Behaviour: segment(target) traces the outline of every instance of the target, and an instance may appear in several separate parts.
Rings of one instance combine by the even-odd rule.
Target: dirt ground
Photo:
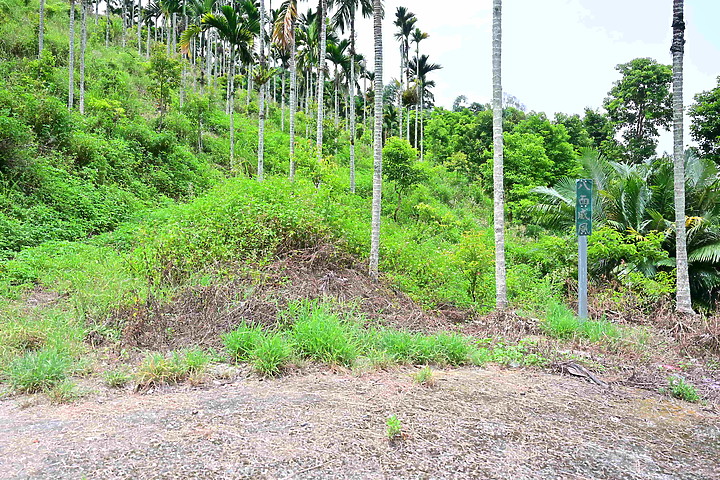
[[[335,478],[612,479],[720,479],[720,417],[715,409],[669,400],[647,391],[620,386],[604,389],[575,378],[530,371],[488,367],[437,371],[433,389],[412,383],[413,368],[355,376],[345,372],[317,371],[268,380],[240,375],[235,380],[198,387],[168,387],[143,394],[128,391],[96,394],[69,405],[29,404],[27,397],[0,401],[0,479],[216,479]],[[401,420],[403,437],[392,441],[386,437],[386,418],[394,414]]]

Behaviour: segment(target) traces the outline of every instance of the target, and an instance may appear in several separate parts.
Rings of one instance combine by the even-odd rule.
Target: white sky
[[[619,75],[614,67],[638,57],[651,57],[662,63],[671,64],[670,46],[672,34],[672,0],[504,0],[503,5],[503,90],[515,96],[531,110],[544,111],[551,117],[557,112],[582,114],[585,107],[598,108]],[[396,28],[393,24],[396,8],[401,5],[409,8],[418,18],[417,26],[431,36],[421,44],[421,53],[429,54],[432,62],[441,64],[443,69],[429,75],[438,84],[434,91],[437,105],[449,108],[457,96],[466,95],[469,101],[488,102],[491,95],[491,0],[385,0],[386,17],[383,23],[384,81],[399,77],[399,47],[394,35]],[[686,0],[685,103],[689,104],[696,93],[714,88],[720,71],[720,0]],[[366,55],[372,64],[372,23],[364,19],[358,26],[358,50]],[[671,144],[668,134],[662,136],[659,151],[670,150]]]

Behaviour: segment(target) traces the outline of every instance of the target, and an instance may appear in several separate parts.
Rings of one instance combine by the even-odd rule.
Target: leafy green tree
[[[382,152],[383,164],[383,174],[386,180],[393,182],[394,187],[397,198],[397,203],[394,215],[395,221],[401,204],[402,198],[413,186],[423,181],[425,177],[424,173],[417,165],[418,151],[410,145],[407,140],[396,137],[392,137],[387,140]]]
[[[172,92],[176,90],[179,86],[182,67],[180,61],[165,54],[159,49],[152,54],[146,70],[150,78],[150,83],[149,90],[158,102],[158,106],[161,116],[164,116],[166,112],[171,99]]]
[[[578,114],[570,115],[562,113],[556,113],[554,122],[555,124],[564,126],[569,137],[568,142],[573,145],[573,146],[578,154],[581,148],[588,148],[593,146],[593,142],[583,122],[583,120]]]
[[[694,98],[695,102],[689,109],[689,114],[692,120],[690,128],[691,134],[693,138],[698,144],[699,153],[710,158],[720,165],[720,75],[717,79],[718,84],[714,89],[697,94]]]
[[[584,114],[583,121],[583,125],[589,136],[592,143],[588,146],[595,149],[605,155],[614,158],[619,157],[619,147],[614,137],[615,134],[613,125],[607,114],[599,111],[586,108]]]
[[[649,58],[638,58],[626,63],[616,67],[623,77],[615,83],[603,105],[616,130],[622,134],[624,155],[627,160],[634,163],[644,162],[655,154],[659,129],[668,129],[672,119],[672,97],[670,91],[672,76],[672,70],[669,66],[660,64]]]
[[[552,162],[549,166],[550,179],[551,183],[563,177],[574,177],[580,172],[580,166],[577,160],[577,156],[572,144],[569,142],[570,138],[564,125],[551,123],[543,113],[530,115],[515,126],[513,133],[526,133],[539,135],[542,139],[542,145],[546,156]]]

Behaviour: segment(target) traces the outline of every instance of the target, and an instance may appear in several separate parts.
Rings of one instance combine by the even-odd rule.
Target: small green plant
[[[292,350],[285,337],[279,333],[265,335],[261,338],[252,353],[252,362],[257,372],[264,376],[273,376],[279,374],[283,369],[291,356]]]
[[[137,376],[139,383],[147,385],[157,383],[178,383],[186,379],[191,375],[195,377],[202,373],[211,360],[210,355],[203,351],[198,349],[173,352],[169,355],[164,355],[161,353],[151,353],[147,355],[139,367],[137,372]]]
[[[128,384],[132,378],[132,374],[124,369],[118,369],[109,371],[104,374],[104,378],[106,385],[112,388],[121,388]]]
[[[180,361],[184,363],[187,368],[189,374],[194,375],[198,375],[203,373],[211,361],[212,356],[200,348],[195,348],[180,353]]]
[[[47,390],[64,380],[69,374],[73,365],[72,359],[65,354],[53,349],[44,349],[29,353],[17,358],[10,363],[7,374],[11,387],[19,392],[28,393],[33,393]]]
[[[417,384],[429,387],[433,387],[436,382],[435,376],[433,370],[428,366],[427,365],[412,375],[413,379]]]
[[[557,338],[571,338],[580,328],[580,320],[565,306],[558,302],[552,302],[549,307],[545,321],[541,323],[541,328],[550,335]]]
[[[695,386],[688,382],[680,376],[672,376],[668,378],[668,387],[666,390],[671,396],[688,402],[695,403],[699,402],[701,398]]]
[[[78,389],[75,383],[66,379],[54,385],[47,393],[48,396],[53,403],[60,404],[69,403],[77,399],[83,395]]]
[[[402,427],[401,422],[397,416],[393,414],[387,418],[386,423],[386,434],[389,440],[393,440],[402,437]]]
[[[254,350],[263,336],[263,331],[258,327],[254,326],[250,326],[242,322],[235,330],[222,336],[222,340],[225,348],[235,361],[242,361],[249,360]]]
[[[351,366],[358,355],[358,348],[354,326],[340,319],[336,314],[332,313],[327,305],[309,302],[298,307],[298,315],[292,328],[292,335],[296,349],[304,357],[334,365]]]

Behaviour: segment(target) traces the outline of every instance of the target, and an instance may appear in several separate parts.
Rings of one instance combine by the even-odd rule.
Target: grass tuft
[[[263,336],[263,331],[258,326],[252,326],[242,323],[233,331],[222,336],[222,340],[226,350],[235,361],[249,360],[253,351],[259,343]]]
[[[73,367],[73,361],[69,356],[55,349],[43,349],[35,352],[30,352],[17,358],[10,363],[7,373],[11,387],[17,391],[24,393],[34,393],[48,390],[67,378]]]
[[[280,332],[263,336],[252,353],[252,363],[257,372],[264,376],[274,376],[280,374],[286,365],[292,353],[292,349],[286,338]]]
[[[418,384],[429,387],[433,387],[436,382],[435,376],[433,370],[428,366],[426,366],[413,374],[413,380]]]
[[[297,311],[297,317],[291,330],[291,334],[297,351],[301,356],[333,365],[351,366],[358,356],[357,331],[356,327],[340,319],[336,314],[332,313],[327,305],[304,302]]]

